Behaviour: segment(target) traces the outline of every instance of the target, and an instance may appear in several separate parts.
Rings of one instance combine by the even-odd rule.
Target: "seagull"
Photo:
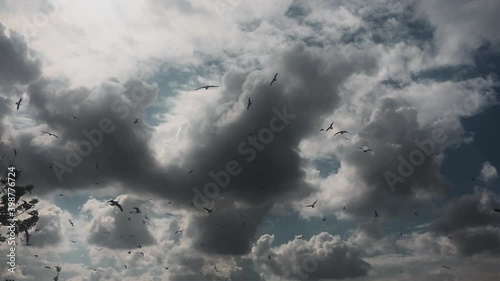
[[[451,240],[452,240],[454,239],[450,236],[447,237]]]
[[[46,131],[42,131],[43,134],[48,134],[49,136],[53,136],[57,138],[60,138],[56,135]]]
[[[135,214],[142,213],[140,209],[137,207],[133,207],[134,211],[135,209]],[[133,213],[132,211],[131,213]]]
[[[74,225],[72,221],[70,219],[69,221],[72,226],[73,228],[74,226]]]
[[[188,175],[189,175],[194,172],[194,170],[190,170],[188,173]]]
[[[146,215],[145,214],[145,219],[150,220]]]
[[[178,230],[173,234],[176,235],[177,233],[181,233],[184,231],[182,230]]]
[[[361,149],[364,153],[372,151],[373,153],[373,150],[371,149],[366,149],[362,147],[359,147],[359,149]]]
[[[134,119],[136,120],[132,123],[135,124],[139,123],[138,119]]]
[[[48,266],[43,267],[49,269],[52,267]]]
[[[379,216],[377,212],[377,211],[374,210],[374,217],[378,217]]]
[[[23,97],[21,97],[18,102],[14,103],[17,105],[17,110],[19,110],[20,104],[21,106],[22,98]]]
[[[207,209],[205,206],[204,209],[208,212],[206,213],[211,213],[213,210],[215,206],[210,209]]]
[[[118,202],[113,200],[109,200],[108,203],[112,206],[114,206],[118,207],[123,213],[123,209],[122,207]]]
[[[249,97],[247,105],[247,109],[248,111],[251,105],[252,105],[251,98]]]
[[[443,266],[445,265],[441,266],[446,269],[451,270],[451,268],[447,266]]]
[[[140,245],[138,245],[137,248],[140,249],[143,247]]]
[[[200,87],[196,89],[195,88],[195,92],[197,90],[203,89],[208,90],[210,88],[215,88],[220,86],[207,85],[205,86]]]
[[[326,128],[325,132],[330,131],[328,130],[333,130],[333,126],[334,122],[332,122],[328,128]]]
[[[314,203],[310,205],[304,206],[307,207],[315,208],[315,205],[317,201],[318,200],[314,201]]]
[[[278,73],[277,72],[274,76],[273,80],[271,81],[270,85],[271,87],[273,83],[278,81],[277,80]]]
[[[73,119],[77,119],[78,121],[79,118],[77,116],[73,115],[70,114],[69,117],[70,115]]]
[[[322,221],[325,222],[326,221],[326,217],[324,217]]]
[[[338,134],[345,134],[345,133],[349,134],[349,132],[344,130],[342,130],[340,131],[336,133],[335,133],[333,137],[337,135]]]

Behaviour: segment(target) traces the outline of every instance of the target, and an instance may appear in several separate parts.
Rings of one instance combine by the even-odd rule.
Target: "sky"
[[[7,273],[6,255],[1,254],[2,277],[18,280],[54,280],[56,264],[62,267],[58,280],[78,281],[121,280],[213,281],[358,280],[492,281],[500,279],[500,213],[492,211],[500,206],[498,171],[500,167],[499,99],[500,65],[500,2],[495,0],[373,0],[275,0],[216,0],[212,1],[96,0],[0,0],[0,156],[0,169],[6,169],[17,151],[14,164],[23,172],[18,184],[36,186],[26,199],[38,198],[39,221],[31,233],[31,247],[18,240],[16,274]],[[0,251],[7,254],[9,245],[2,243]],[[108,203],[114,199],[124,211]]]

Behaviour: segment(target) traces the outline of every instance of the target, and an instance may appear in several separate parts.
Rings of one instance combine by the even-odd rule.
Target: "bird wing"
[[[220,86],[216,86],[211,85],[206,87],[212,88],[213,87],[218,87]]]
[[[200,87],[196,89],[195,90],[195,91],[198,90],[205,88],[206,87]]]
[[[314,201],[315,202],[311,205],[315,205],[317,201],[318,200]]]
[[[274,79],[276,79],[278,75],[278,73],[276,73],[274,77]]]
[[[116,205],[123,213],[123,208],[122,207],[119,203],[115,203],[115,207]]]
[[[341,133],[342,132],[338,132],[336,133],[335,133],[333,137]]]

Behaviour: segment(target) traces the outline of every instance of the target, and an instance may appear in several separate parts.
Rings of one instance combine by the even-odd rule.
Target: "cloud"
[[[483,182],[487,182],[495,180],[498,176],[496,168],[489,163],[490,162],[484,162],[482,168],[480,172],[480,177],[479,177]]]
[[[312,236],[310,240],[294,240],[276,247],[270,247],[275,237],[270,235],[264,235],[259,238],[252,250],[252,255],[258,264],[271,271],[274,275],[289,278],[297,278],[304,280],[341,279],[357,277],[366,275],[371,268],[369,264],[362,259],[356,249],[348,245],[337,235],[334,236],[326,232],[322,232],[317,235]],[[333,264],[337,266],[330,266]],[[267,257],[270,256],[271,260]]]

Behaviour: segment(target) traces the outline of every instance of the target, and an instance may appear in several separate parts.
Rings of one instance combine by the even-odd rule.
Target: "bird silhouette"
[[[345,133],[349,134],[349,132],[344,130],[342,130],[340,131],[336,133],[335,133],[333,137],[334,137],[339,134],[343,135],[341,134],[347,134]]]
[[[178,230],[173,234],[176,235],[177,233],[181,233],[184,231],[182,230]]]
[[[144,253],[143,252],[138,252],[143,256],[144,258]]]
[[[415,214],[413,215],[418,216],[418,213],[416,212],[413,213]]]
[[[494,212],[500,212],[500,209],[495,209],[497,208],[493,209]]]
[[[326,221],[326,217],[323,217],[322,221],[325,222]]]
[[[374,217],[378,217],[379,216],[376,210],[374,210]]]
[[[270,84],[271,87],[273,83],[278,81],[277,80],[278,73],[276,73],[273,78]]]
[[[269,256],[268,254],[268,259],[271,260],[270,254]]]
[[[79,119],[77,116],[69,114],[71,115],[68,116],[70,116],[74,119]]]
[[[22,97],[21,97],[18,102],[14,103],[17,105],[17,109],[15,110],[19,110],[22,100]]]
[[[249,110],[249,109],[252,104],[251,99],[249,96],[247,106],[247,110]]]
[[[209,209],[205,207],[203,207],[207,212],[208,213],[210,214],[213,210],[215,206],[214,206],[210,209]]]
[[[140,245],[138,245],[137,248],[140,249],[143,247]]]
[[[452,240],[454,239],[450,236],[447,237],[451,240]]]
[[[359,149],[361,149],[364,153],[372,151],[370,152],[373,152],[373,150],[368,148],[359,147]]]
[[[208,90],[210,88],[215,88],[220,86],[207,85],[205,86],[200,87],[196,89],[195,88],[195,92],[197,90],[204,89]]]
[[[74,225],[72,221],[70,219],[69,221],[72,227],[74,227]]]
[[[138,207],[134,207],[132,208],[136,211],[135,212],[131,212],[129,213],[133,213],[137,214],[142,213],[140,209]]]
[[[122,212],[123,212],[123,208],[122,207],[118,202],[113,200],[109,200],[108,202],[111,206],[115,206],[119,208],[121,211]]]
[[[136,120],[132,123],[135,124],[139,123],[138,119],[134,119]]]
[[[447,266],[443,266],[445,265],[441,266],[446,269],[451,270],[451,268]]]
[[[328,128],[326,128],[325,132],[330,131],[328,130],[333,130],[333,126],[334,122],[332,122]]]
[[[310,205],[304,206],[307,207],[315,208],[315,205],[317,201],[318,200],[314,201],[314,203]]]
[[[194,172],[194,170],[190,170],[188,173],[188,175],[189,175]]]
[[[42,131],[43,134],[46,134],[50,136],[54,136],[56,138],[60,138],[56,135],[46,131]]]

